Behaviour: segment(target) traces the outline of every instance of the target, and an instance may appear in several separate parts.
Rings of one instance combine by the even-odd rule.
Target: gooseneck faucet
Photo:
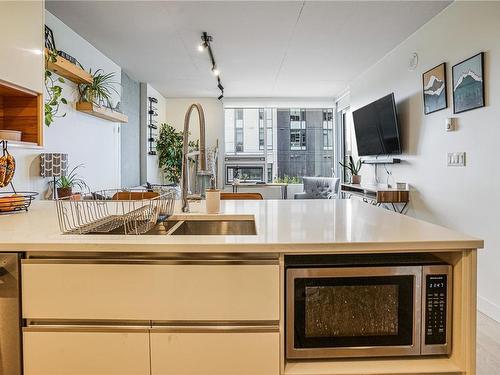
[[[182,167],[182,212],[190,212],[188,201],[188,155],[189,133],[189,127],[191,114],[194,109],[196,109],[198,113],[200,130],[199,149],[199,167],[201,171],[205,171],[207,159],[206,160],[205,137],[205,118],[202,106],[198,103],[190,105],[185,115],[183,135],[183,144]]]

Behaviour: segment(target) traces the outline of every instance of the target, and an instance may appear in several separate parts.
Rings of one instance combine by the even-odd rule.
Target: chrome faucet
[[[205,171],[207,161],[205,143],[205,118],[202,106],[198,103],[190,105],[185,115],[183,135],[183,145],[182,168],[182,212],[190,212],[188,201],[188,164],[189,124],[192,111],[196,108],[198,113],[200,130],[199,149],[199,167],[201,171]]]

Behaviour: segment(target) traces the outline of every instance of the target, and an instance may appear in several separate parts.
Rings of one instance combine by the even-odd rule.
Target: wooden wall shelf
[[[120,112],[109,110],[111,109],[101,107],[89,102],[76,102],[76,110],[93,116],[113,122],[126,123],[128,122],[128,117]]]
[[[22,131],[21,141],[15,142],[9,140],[9,145],[16,145],[19,147],[34,147],[43,145],[43,129],[42,124],[43,116],[42,112],[43,100],[42,94],[36,93],[5,82],[0,81],[0,129],[9,130]]]
[[[85,83],[92,83],[93,79],[92,75],[87,72],[78,66],[74,64],[60,56],[58,56],[56,62],[53,63],[47,60],[46,65],[47,69],[54,72],[59,75],[73,82],[78,84]],[[48,55],[48,50],[45,48],[45,54]]]

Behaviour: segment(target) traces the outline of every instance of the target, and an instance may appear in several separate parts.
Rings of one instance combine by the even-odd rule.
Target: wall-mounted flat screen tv
[[[394,96],[392,93],[386,96],[358,109],[353,112],[353,120],[358,151],[358,156],[370,156],[394,154],[401,154],[401,149],[398,120]]]

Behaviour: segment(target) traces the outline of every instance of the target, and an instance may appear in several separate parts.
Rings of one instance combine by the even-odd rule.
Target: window
[[[265,140],[265,136],[264,117],[264,109],[259,109],[259,149],[262,150],[264,149]]]
[[[306,132],[305,109],[290,109],[290,150],[306,150]]]
[[[271,163],[269,163],[267,167],[267,178],[269,182],[272,182],[273,180],[273,164]]]
[[[306,134],[305,129],[291,129],[290,132],[290,149],[293,150],[306,150]]]
[[[354,129],[352,119],[352,115],[351,111],[347,108],[341,112],[342,127],[343,139],[343,154],[342,156],[344,163],[348,163],[350,156],[355,156],[353,155],[354,143]],[[349,174],[347,168],[342,168],[343,172],[343,181],[349,181]]]
[[[335,148],[334,125],[334,112],[332,108],[273,108],[261,106],[254,108],[225,108],[225,179],[227,184],[232,183],[235,173],[243,179],[258,181],[271,182],[278,178],[288,181],[300,182],[303,176],[323,176],[330,177],[334,168],[334,152]]]
[[[272,182],[276,176],[277,155],[274,149],[275,140],[276,118],[276,109],[272,108],[261,107],[259,108],[225,108],[225,145],[226,183],[231,184],[234,173],[238,173],[242,179],[254,181]],[[271,166],[270,171],[268,166]],[[257,169],[260,170],[257,174]]]
[[[333,150],[333,109],[324,109],[323,112],[323,149],[326,150]]]
[[[259,111],[259,149],[264,151],[264,145],[266,142],[266,135],[267,137],[267,150],[273,150],[273,110],[270,108],[260,108]]]
[[[235,178],[239,178],[241,180],[252,182],[256,182],[263,181],[264,177],[264,170],[262,166],[226,166],[226,184],[231,184]]]
[[[244,139],[243,118],[243,109],[239,109],[235,110],[235,112],[236,116],[235,117],[235,148],[236,152],[243,152],[244,150],[244,145],[243,143]]]

